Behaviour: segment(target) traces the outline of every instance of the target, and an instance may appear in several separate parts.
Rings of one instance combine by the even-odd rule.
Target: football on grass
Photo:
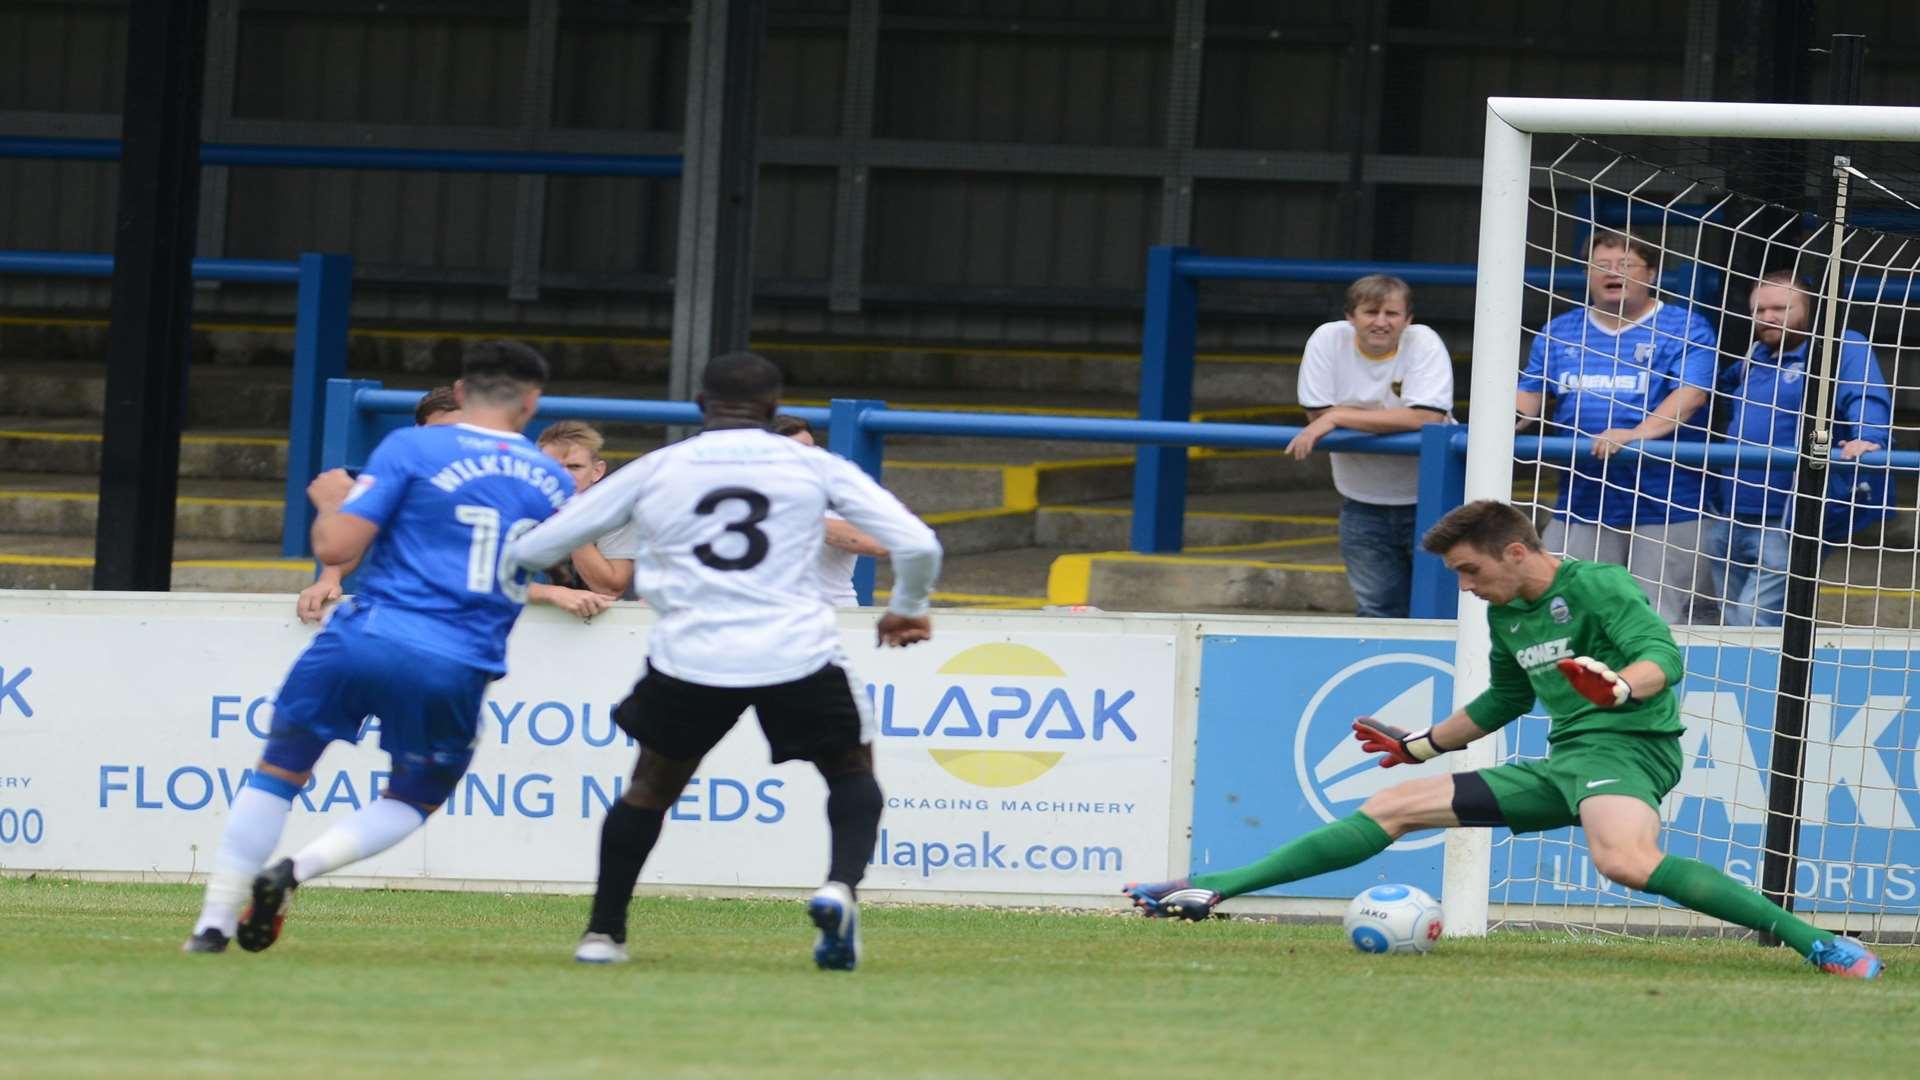
[[[1367,953],[1427,953],[1441,934],[1441,913],[1438,903],[1421,889],[1401,884],[1384,884],[1371,887],[1351,900],[1342,924],[1354,948]]]

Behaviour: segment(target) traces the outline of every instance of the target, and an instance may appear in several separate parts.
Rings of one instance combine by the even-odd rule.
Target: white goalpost
[[[1749,356],[1748,299],[1767,261],[1802,278],[1825,319],[1808,334],[1806,407],[1813,431],[1839,419],[1833,402],[1840,331],[1853,329],[1874,351],[1896,393],[1909,297],[1920,303],[1920,175],[1850,168],[1834,155],[1837,144],[1914,144],[1920,163],[1920,108],[1492,97],[1487,106],[1465,498],[1515,500],[1544,522],[1553,506],[1543,495],[1516,495],[1516,479],[1536,492],[1557,486],[1560,473],[1544,452],[1515,456],[1517,380],[1541,313],[1581,307],[1554,290],[1582,285],[1594,231],[1622,233],[1646,216],[1669,267],[1678,265],[1721,291],[1654,285],[1657,300],[1694,312],[1715,331],[1713,348],[1723,374]],[[1822,588],[1819,551],[1839,551],[1871,579],[1831,582],[1801,671],[1776,670],[1783,631],[1722,626],[1717,596],[1701,585],[1691,626],[1677,631],[1693,673],[1683,700],[1689,770],[1663,810],[1663,841],[1761,885],[1767,874],[1826,925],[1895,938],[1920,930],[1920,784],[1914,770],[1920,711],[1919,657],[1913,609],[1920,608],[1914,544],[1889,532],[1823,549],[1812,539],[1813,572],[1796,562],[1787,594],[1805,628],[1814,626]],[[1446,836],[1442,905],[1447,935],[1480,937],[1493,925],[1541,923],[1616,931],[1723,932],[1718,923],[1590,877],[1574,840],[1550,838],[1535,843],[1486,829],[1454,829]],[[1857,196],[1869,186],[1913,210],[1913,225],[1856,232],[1831,196],[1815,211],[1740,189],[1732,168],[1713,174],[1662,162],[1657,151],[1620,151],[1610,139],[1642,148],[1666,140],[1715,149],[1723,166],[1738,146],[1796,147],[1809,185],[1828,180]],[[1455,708],[1487,688],[1489,676],[1487,604],[1463,593],[1454,668]],[[1725,416],[1730,393],[1719,379],[1697,423],[1700,442],[1724,441],[1780,465],[1762,445],[1705,430],[1710,416]],[[1453,757],[1455,772],[1489,767],[1518,754],[1515,737],[1485,739]],[[1799,700],[1805,729],[1783,737],[1759,710],[1792,695]],[[1866,457],[1901,491],[1914,470],[1882,455]],[[1727,572],[1702,545],[1693,561],[1707,580]],[[1539,136],[1578,145],[1543,164]],[[1702,510],[1701,533],[1734,520],[1730,510]],[[1823,488],[1786,494],[1814,500],[1822,512],[1834,508]],[[1798,467],[1802,476],[1827,477],[1825,458]],[[1904,623],[1888,596],[1892,585],[1906,592]],[[1894,451],[1914,449],[1891,418]],[[1605,217],[1595,208],[1624,205],[1625,221]],[[1546,422],[1541,435],[1576,435]],[[1870,296],[1854,286],[1875,279]]]

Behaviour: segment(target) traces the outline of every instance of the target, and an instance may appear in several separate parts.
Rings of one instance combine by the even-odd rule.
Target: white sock
[[[357,813],[337,823],[293,856],[295,882],[303,882],[356,861],[370,857],[393,846],[423,825],[427,817],[419,809],[399,799],[380,797]]]
[[[291,798],[248,785],[240,789],[229,811],[229,819],[209,877],[202,911],[193,931],[197,934],[212,927],[230,938],[235,932],[240,908],[250,891],[251,884],[279,842],[290,810]]]

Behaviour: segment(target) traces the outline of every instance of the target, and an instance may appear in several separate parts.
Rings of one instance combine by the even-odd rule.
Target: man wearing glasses
[[[1663,460],[1659,454],[1615,456],[1627,445],[1645,440],[1705,441],[1705,405],[1716,374],[1716,335],[1706,319],[1687,308],[1654,298],[1661,251],[1656,245],[1628,233],[1596,231],[1588,247],[1588,304],[1554,317],[1535,338],[1516,395],[1521,427],[1542,418],[1542,434],[1591,437],[1592,451],[1576,454],[1564,479],[1543,541],[1552,553],[1625,565],[1668,624],[1714,620],[1714,598],[1702,596],[1697,621],[1693,611],[1696,593],[1709,591],[1711,579],[1701,564],[1701,499],[1705,475],[1702,467]]]

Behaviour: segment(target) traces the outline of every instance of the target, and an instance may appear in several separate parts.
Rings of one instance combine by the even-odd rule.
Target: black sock
[[[623,801],[615,801],[603,824],[600,848],[599,869],[588,932],[609,934],[615,941],[625,943],[628,907],[640,872],[660,834],[665,814],[664,810],[639,808]]]
[[[883,807],[882,793],[873,772],[863,769],[826,778],[828,786],[827,814],[831,831],[831,862],[827,879],[845,884],[852,891],[862,879],[873,851]]]

